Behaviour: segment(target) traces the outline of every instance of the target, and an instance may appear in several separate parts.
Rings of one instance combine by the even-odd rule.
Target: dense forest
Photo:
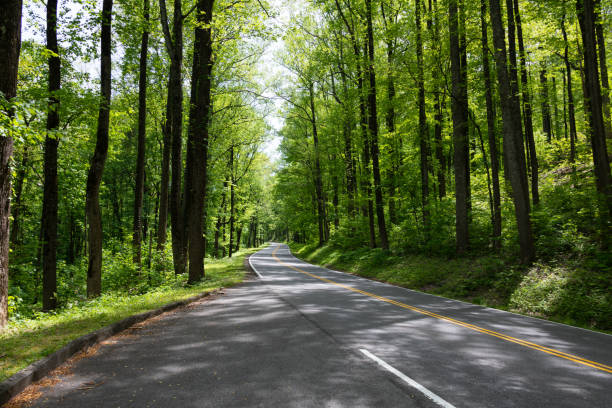
[[[31,1],[0,0],[0,91],[2,95],[0,149],[0,325],[15,316],[31,316],[109,291],[142,293],[180,275],[187,285],[204,279],[206,259],[232,256],[242,246],[257,246],[269,239],[345,249],[370,248],[395,258],[415,254],[438,259],[496,257],[506,266],[554,263],[580,268],[591,277],[586,286],[612,308],[612,182],[609,156],[612,128],[608,74],[612,4],[609,0],[315,0],[306,1],[182,0]],[[263,150],[277,132],[281,158],[273,160]],[[263,56],[269,44],[276,44],[275,71]],[[271,126],[270,115],[283,119],[277,131]]]

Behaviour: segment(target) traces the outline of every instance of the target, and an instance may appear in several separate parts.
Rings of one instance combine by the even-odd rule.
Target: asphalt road
[[[74,364],[69,375],[56,385],[45,389],[34,407],[49,407],[357,407],[612,407],[612,336],[429,295],[310,265],[293,257],[285,245],[274,244],[251,257],[251,264],[262,278],[226,291],[226,295],[169,315],[144,327],[138,335],[122,338],[101,347],[97,353]]]

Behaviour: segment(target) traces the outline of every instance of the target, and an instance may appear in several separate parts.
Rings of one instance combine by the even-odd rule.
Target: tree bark
[[[230,232],[229,249],[228,256],[231,258],[233,254],[234,234],[235,212],[235,187],[236,179],[235,181],[234,162],[234,146],[232,145],[230,149],[230,160],[229,164],[230,168],[230,218]]]
[[[87,278],[87,293],[89,297],[98,297],[101,293],[102,243],[102,226],[101,211],[99,201],[99,191],[107,155],[108,147],[111,92],[111,24],[113,0],[103,0],[102,15],[101,46],[101,96],[96,137],[96,144],[88,174],[86,193],[86,211],[89,229],[89,260]]]
[[[531,174],[532,200],[534,205],[539,204],[539,167],[535,143],[533,125],[533,114],[531,96],[529,88],[529,78],[526,65],[526,54],[523,37],[519,5],[518,0],[514,0],[513,7],[516,24],[520,61],[523,110],[523,120],[525,131],[525,139],[527,147],[529,165]]]
[[[595,0],[596,26],[595,24],[597,45],[599,60],[600,74],[602,94],[602,110],[605,130],[607,139],[612,139],[612,124],[610,114],[610,90],[608,76],[604,31],[602,17],[603,19],[604,11],[599,0]]]
[[[137,154],[135,177],[135,194],[134,205],[133,228],[133,242],[134,252],[133,256],[134,262],[140,267],[141,263],[142,221],[142,215],[144,191],[146,137],[146,105],[147,83],[147,61],[149,30],[149,0],[143,0],[144,26],[141,39],[141,45],[139,71],[139,96],[138,119]]]
[[[540,70],[541,101],[542,119],[542,128],[544,133],[546,134],[547,142],[550,143],[552,139],[552,128],[550,106],[549,102],[548,87],[547,73],[545,68]]]
[[[434,140],[435,154],[437,165],[436,171],[438,188],[438,197],[441,201],[446,195],[446,180],[445,176],[446,170],[446,161],[444,155],[444,149],[442,137],[443,125],[443,104],[440,96],[442,85],[440,82],[440,72],[435,66],[432,70],[432,82],[434,86]],[[429,0],[429,15],[428,24],[432,39],[432,44],[440,44],[440,39],[437,4],[437,0],[433,0]]]
[[[452,88],[453,148],[453,162],[455,173],[456,219],[456,247],[459,254],[465,253],[469,247],[469,177],[468,124],[468,101],[466,97],[467,84],[463,73],[466,69],[462,64],[462,55],[465,51],[460,44],[458,0],[449,0],[449,30]]]
[[[160,188],[160,193],[159,216],[157,236],[157,249],[162,250],[165,245],[167,238],[167,228],[168,206],[170,174],[171,135],[171,106],[170,108],[171,96],[169,88],[168,92],[166,108],[166,121],[163,127],[163,137],[162,162]]]
[[[565,15],[564,15],[561,22],[561,26],[564,42],[564,59],[566,70],[567,101],[568,109],[569,126],[570,148],[570,163],[575,163],[575,146],[577,138],[576,122],[575,117],[575,110],[572,84],[571,65],[569,59],[569,45],[567,37],[567,33],[565,27]]]
[[[496,115],[492,89],[490,68],[487,23],[487,4],[486,0],[481,0],[481,38],[482,52],[483,78],[485,86],[485,93],[487,120],[487,128],[491,166],[492,190],[493,199],[492,224],[492,235],[493,247],[498,251],[501,247],[501,231],[502,225],[501,212],[499,174],[499,165],[498,142],[496,124]]]
[[[419,112],[419,135],[420,157],[421,189],[422,212],[425,235],[427,237],[430,229],[429,196],[429,139],[425,105],[425,87],[423,63],[423,47],[421,27],[421,13],[422,9],[420,0],[415,0],[416,45],[417,67],[418,106]]]
[[[529,194],[526,185],[526,174],[522,136],[520,125],[520,105],[513,93],[511,83],[511,73],[507,64],[505,37],[500,4],[500,0],[489,0],[495,54],[496,68],[502,112],[504,152],[507,176],[510,180],[519,236],[520,252],[520,259],[523,264],[529,264],[534,260],[535,252],[529,212]],[[523,161],[519,158],[523,155]]]
[[[0,91],[8,101],[16,96],[17,84],[17,74],[21,44],[21,32],[22,0],[3,0],[0,15],[0,61]],[[8,318],[8,284],[10,219],[11,175],[10,161],[13,153],[13,140],[11,136],[0,136],[0,328],[6,325]],[[9,107],[8,115],[12,117],[12,111]]]
[[[209,125],[211,113],[211,79],[213,63],[212,58],[212,49],[211,26],[213,6],[213,0],[197,0],[197,25],[195,29],[195,38],[193,63],[188,145],[186,169],[186,193],[185,197],[188,231],[189,283],[194,283],[204,277],[204,269],[205,243],[202,229],[207,177],[207,168]]]
[[[160,14],[165,41],[170,59],[169,82],[168,97],[170,101],[169,105],[171,113],[171,173],[172,173],[169,199],[170,203],[171,233],[174,269],[176,274],[185,273],[186,265],[187,239],[184,222],[186,212],[181,198],[182,176],[182,167],[183,99],[182,75],[181,71],[183,56],[183,27],[182,0],[174,0],[174,7],[172,36],[169,31],[165,0],[159,0],[160,6]]]
[[[30,149],[29,145],[25,144],[21,156],[21,162],[16,174],[16,178],[14,186],[14,198],[12,208],[12,220],[10,231],[10,245],[14,251],[21,242],[21,226],[22,196],[24,183],[26,178],[27,168],[30,157]]]
[[[401,153],[398,141],[399,137],[396,133],[396,123],[395,101],[396,91],[395,87],[394,62],[395,42],[391,34],[387,34],[385,41],[387,49],[387,109],[385,117],[387,131],[391,136],[389,157],[391,162],[390,167],[388,185],[389,194],[388,201],[389,222],[392,224],[398,224],[397,213],[397,206],[396,204],[398,192],[398,176],[400,169]],[[381,11],[386,30],[389,30],[387,19],[385,12],[384,2],[381,2]]]
[[[214,252],[214,257],[219,259],[219,247],[220,247],[219,243],[220,233],[222,226],[222,217],[218,215],[217,219],[215,231]],[[226,198],[227,186],[229,182],[229,178],[226,178],[223,183],[222,195],[222,199],[221,204],[219,208],[224,210],[226,206]],[[224,219],[224,214],[223,217]]]
[[[48,62],[49,67],[48,86],[49,95],[44,156],[44,176],[42,222],[42,249],[43,291],[42,302],[44,311],[55,309],[57,305],[57,273],[56,268],[57,246],[58,200],[58,184],[57,167],[59,136],[58,131],[60,119],[59,114],[59,106],[60,102],[58,93],[61,83],[60,59],[57,38],[57,0],[47,0],[46,31],[47,49],[52,53],[49,57]]]
[[[367,69],[369,80],[368,99],[368,106],[369,116],[368,125],[371,139],[372,167],[374,182],[374,189],[376,205],[376,212],[380,239],[382,249],[388,250],[389,246],[384,213],[384,202],[382,192],[382,186],[380,172],[378,137],[378,124],[376,94],[376,80],[374,66],[375,62],[374,55],[374,45],[372,21],[372,13],[371,0],[366,0],[367,39],[368,45],[368,61]]]
[[[612,181],[610,175],[610,166],[606,142],[605,127],[603,117],[601,91],[599,76],[597,65],[598,60],[596,45],[594,0],[577,0],[576,6],[582,37],[584,62],[586,99],[588,100],[587,110],[596,182],[596,187],[599,194],[600,207],[602,211],[601,217],[602,227],[602,235],[605,240],[610,240],[609,228],[607,224],[607,219],[612,213]]]
[[[319,246],[322,246],[326,242],[325,235],[325,205],[323,196],[320,163],[320,155],[319,148],[318,131],[316,121],[316,114],[314,100],[314,85],[311,81],[308,85],[309,89],[310,107],[314,152],[315,160],[314,177],[317,208],[318,229],[319,237]]]

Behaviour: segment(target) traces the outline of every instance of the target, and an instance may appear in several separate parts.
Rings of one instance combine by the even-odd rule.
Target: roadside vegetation
[[[124,282],[123,288],[117,287],[92,300],[88,300],[83,296],[62,297],[65,301],[56,310],[45,313],[30,305],[18,303],[12,297],[10,307],[11,317],[7,326],[0,334],[0,381],[4,380],[35,361],[49,355],[74,339],[118,321],[129,316],[158,308],[166,304],[186,299],[199,294],[235,285],[243,281],[246,273],[243,265],[245,257],[258,249],[247,249],[237,252],[234,257],[214,260],[207,263],[207,273],[204,279],[193,285],[187,285],[187,274],[175,275],[171,268],[150,272],[143,272],[139,279],[130,279],[134,274],[112,269],[105,270],[105,274],[111,279]],[[86,287],[84,280],[62,280],[62,286],[68,291],[84,294]]]

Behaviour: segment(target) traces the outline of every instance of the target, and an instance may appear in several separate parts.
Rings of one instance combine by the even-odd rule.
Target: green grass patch
[[[550,260],[527,268],[518,265],[513,260],[494,255],[447,259],[410,254],[399,256],[377,249],[364,248],[348,250],[328,245],[321,247],[311,244],[289,244],[295,256],[312,263],[404,287],[446,297],[595,330],[612,333],[612,275],[606,267],[598,268],[588,267],[579,259]]]
[[[30,364],[56,351],[74,339],[130,316],[158,308],[166,304],[187,299],[201,293],[235,285],[243,281],[246,274],[243,264],[246,255],[256,252],[258,249],[240,250],[232,259],[213,260],[207,259],[205,280],[191,286],[186,285],[187,274],[175,277],[164,285],[142,294],[129,296],[124,292],[107,293],[96,299],[72,303],[52,313],[37,313],[36,317],[12,320],[0,334],[0,381],[4,380]]]

